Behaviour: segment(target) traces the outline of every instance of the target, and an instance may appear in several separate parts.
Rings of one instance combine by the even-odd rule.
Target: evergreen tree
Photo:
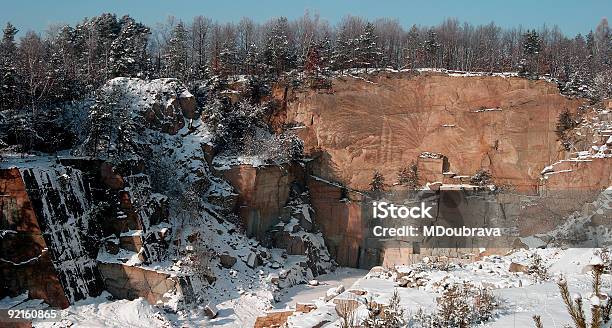
[[[342,71],[346,69],[355,67],[356,59],[356,52],[355,50],[357,41],[355,38],[351,38],[349,34],[346,26],[343,26],[338,35],[332,57],[331,66],[332,64],[333,69]]]
[[[3,36],[0,45],[0,113],[4,111],[14,109],[18,98],[17,96],[18,80],[16,63],[17,61],[17,47],[15,41],[15,36],[18,31],[9,21],[3,30]]]
[[[378,171],[376,169],[373,174],[372,180],[370,183],[370,190],[374,192],[380,192],[384,191],[385,187],[385,179],[383,175]]]
[[[259,49],[256,44],[252,44],[248,48],[247,52],[245,56],[245,66],[246,70],[245,73],[251,75],[258,75],[261,71],[261,67],[260,54]]]
[[[117,36],[111,44],[110,55],[110,68],[113,76],[143,77],[147,77],[147,72],[150,66],[150,60],[146,52],[147,45],[150,32],[149,28],[142,24],[137,22],[132,18],[128,16],[124,16],[120,21],[121,29]]]
[[[168,42],[164,58],[165,63],[164,68],[164,75],[167,77],[174,77],[179,79],[185,81],[187,77],[188,66],[188,34],[182,22],[179,22],[173,29],[171,33],[171,37]]]
[[[295,67],[296,57],[291,43],[289,39],[289,27],[287,18],[281,16],[276,22],[273,27],[267,35],[265,47],[263,55],[264,57],[264,62],[267,66],[269,71],[277,77],[283,73]]]
[[[526,32],[523,37],[523,57],[519,65],[519,75],[527,77],[537,77],[539,73],[538,61],[541,50],[541,40],[539,34],[535,30],[531,30]]]
[[[329,87],[331,82],[329,78],[331,74],[330,68],[332,55],[331,42],[328,35],[321,40],[312,43],[309,47],[303,69],[307,77],[311,77],[312,81],[311,85],[316,88],[322,87],[323,88]]]
[[[121,31],[121,27],[115,14],[106,13],[93,18],[90,22],[86,22],[87,28],[87,33],[91,34],[87,36],[89,45],[88,44],[90,59],[90,64],[89,73],[96,84],[101,85],[112,76],[111,61],[111,50],[113,42]]]
[[[375,28],[372,23],[368,22],[365,26],[363,32],[356,41],[356,53],[356,66],[360,68],[365,68],[368,73],[368,68],[377,67],[378,63],[381,61],[382,53],[377,43],[378,39],[375,33]]]
[[[89,156],[96,157],[103,156],[108,153],[110,138],[110,132],[112,121],[112,111],[116,100],[111,98],[111,97],[101,90],[97,94],[95,102],[91,107],[89,111],[86,129],[86,139],[84,143],[83,154]]]
[[[423,44],[423,50],[426,57],[426,64],[430,67],[438,67],[438,61],[437,61],[441,45],[438,40],[438,35],[432,28],[428,32],[427,38]]]
[[[219,71],[220,75],[224,76],[233,75],[237,73],[238,60],[238,56],[236,47],[235,43],[231,42],[224,42],[224,45],[219,55]]]
[[[79,95],[81,87],[78,81],[77,70],[77,61],[78,56],[75,47],[76,42],[74,29],[67,25],[62,27],[58,35],[52,40],[51,47],[51,80],[53,83],[53,88],[51,94],[51,99],[54,103],[73,99]]]

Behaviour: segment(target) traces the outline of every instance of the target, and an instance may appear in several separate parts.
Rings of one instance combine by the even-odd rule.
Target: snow
[[[132,301],[126,300],[111,300],[111,295],[105,292],[98,297],[92,298],[77,302],[66,309],[61,311],[61,316],[65,319],[59,322],[51,322],[37,323],[34,327],[41,328],[55,328],[72,326],[77,327],[100,328],[122,328],[126,327],[145,328],[164,328],[175,325],[176,320],[162,310],[151,305],[145,300],[141,298]]]

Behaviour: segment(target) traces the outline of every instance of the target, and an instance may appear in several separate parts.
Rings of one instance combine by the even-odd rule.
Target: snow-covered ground
[[[365,276],[369,272],[366,270],[342,267],[333,272],[316,277],[317,285],[315,286],[307,284],[303,284],[297,285],[282,291],[280,301],[274,304],[274,307],[278,309],[295,306],[296,303],[310,303],[326,296],[326,292],[331,288],[341,285],[346,286],[351,286],[359,279]]]
[[[409,272],[417,267],[401,267],[391,270],[381,268],[370,271],[346,268],[340,268],[334,272],[318,277],[319,286],[299,285],[288,288],[281,293],[280,301],[272,305],[277,309],[294,307],[296,302],[316,304],[317,309],[307,314],[296,314],[289,318],[289,327],[311,327],[326,320],[324,327],[339,327],[339,318],[335,311],[334,301],[345,299],[371,299],[380,304],[386,304],[394,290],[398,291],[407,319],[421,309],[428,313],[436,309],[436,300],[448,284],[468,281],[476,286],[490,288],[500,304],[493,320],[481,325],[485,327],[533,327],[532,315],[539,314],[545,327],[561,327],[572,322],[560,295],[556,281],[561,277],[567,280],[571,294],[582,294],[586,307],[590,306],[589,295],[591,291],[591,275],[587,272],[592,259],[597,257],[594,249],[539,249],[515,251],[508,255],[486,257],[476,262],[453,267],[448,270],[427,269],[423,271],[423,267],[417,270],[425,283],[416,288],[399,287],[395,275],[399,272]],[[258,295],[263,289],[244,293],[218,305],[218,316],[214,319],[207,319],[202,308],[177,313],[166,313],[163,309],[150,305],[144,300],[112,300],[108,294],[78,302],[62,312],[65,321],[50,323],[36,323],[34,327],[196,327],[209,326],[232,327],[252,327],[256,318],[272,308]],[[511,263],[529,265],[534,254],[541,256],[550,276],[545,282],[537,281],[532,275],[508,270]],[[329,289],[335,289],[342,284],[346,289],[332,300],[324,301]],[[602,292],[608,292],[612,285],[612,275],[604,274],[602,278]],[[3,306],[19,304],[20,298],[6,299],[0,302]],[[357,296],[354,291],[367,292],[362,296]]]

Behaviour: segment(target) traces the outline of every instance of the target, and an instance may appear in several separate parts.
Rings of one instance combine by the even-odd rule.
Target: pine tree
[[[331,82],[328,78],[331,76],[330,65],[332,53],[331,44],[328,36],[320,40],[312,43],[309,47],[303,69],[306,76],[312,79],[311,86],[315,88],[325,88],[329,87]]]
[[[278,77],[283,73],[295,67],[296,57],[289,39],[289,27],[287,18],[281,16],[276,22],[268,34],[266,40],[264,52],[263,51],[264,62],[268,67],[269,71]]]
[[[91,66],[89,69],[89,73],[94,81],[99,85],[107,80],[112,76],[111,61],[111,52],[112,44],[120,32],[121,27],[115,14],[105,13],[99,16],[95,17],[91,21],[86,23],[87,27],[87,33],[91,33],[88,39],[90,51],[89,51]]]
[[[219,71],[220,75],[224,76],[233,75],[237,73],[238,60],[238,56],[236,47],[235,43],[230,41],[225,41],[222,49],[219,55]]]
[[[150,30],[142,24],[137,22],[132,18],[128,16],[124,16],[120,21],[121,29],[116,38],[111,44],[110,55],[110,68],[112,76],[147,77],[147,72],[150,66],[150,60],[147,55],[146,51]]]
[[[374,192],[380,192],[384,191],[385,187],[385,179],[383,175],[378,171],[376,169],[373,174],[372,180],[370,183],[370,190]]]
[[[18,79],[16,63],[17,61],[17,47],[15,41],[15,36],[18,31],[9,21],[3,30],[3,36],[0,45],[0,113],[7,110],[15,109],[17,98]]]
[[[51,45],[51,65],[52,69],[50,73],[53,86],[51,93],[51,100],[54,102],[60,102],[73,99],[81,93],[81,86],[79,83],[77,74],[78,58],[74,29],[67,25],[62,27],[57,37],[52,40]]]
[[[260,59],[261,55],[260,54],[259,49],[256,44],[252,44],[248,48],[246,55],[245,62],[246,73],[250,75],[258,75],[261,71],[261,63]]]
[[[431,28],[428,32],[427,38],[423,44],[423,48],[426,58],[426,62],[429,67],[438,67],[438,61],[437,61],[441,45],[438,40],[438,36],[436,32]]]
[[[523,57],[519,65],[519,75],[526,77],[537,77],[539,73],[538,61],[541,48],[541,42],[540,37],[535,30],[531,30],[526,32],[523,37]]]
[[[375,33],[375,28],[372,23],[368,22],[365,26],[363,32],[356,41],[357,48],[356,52],[357,67],[366,69],[366,73],[368,72],[368,68],[377,67],[378,63],[381,61],[382,53],[377,43],[378,39]]]
[[[88,156],[97,157],[104,157],[108,155],[110,148],[113,110],[119,100],[114,98],[114,94],[100,90],[96,96],[95,102],[89,110],[86,131],[86,139],[84,143],[83,154]]]
[[[343,71],[346,69],[355,67],[356,61],[357,61],[356,54],[356,50],[355,50],[357,41],[355,38],[351,38],[349,34],[346,26],[343,26],[339,33],[337,38],[335,47],[332,56],[331,65],[334,70],[338,70]]]
[[[188,34],[182,22],[179,22],[173,29],[171,33],[171,37],[167,44],[164,59],[164,73],[166,77],[174,77],[184,81],[187,77],[188,66]]]

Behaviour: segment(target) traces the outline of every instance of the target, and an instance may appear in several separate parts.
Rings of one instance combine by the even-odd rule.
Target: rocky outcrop
[[[612,185],[612,157],[608,158],[603,157],[599,158],[586,158],[582,159],[578,158],[559,161],[545,170],[543,174],[543,184],[547,191],[589,190],[602,190]]]
[[[289,317],[295,313],[291,310],[280,310],[278,311],[272,311],[268,312],[263,316],[258,316],[254,325],[254,328],[268,328],[281,327],[286,324]]]
[[[98,267],[102,276],[106,290],[116,297],[122,299],[127,299],[132,300],[141,297],[145,299],[152,304],[163,303],[167,301],[169,296],[178,292],[182,294],[180,280],[176,277],[169,274],[135,266],[127,265],[116,263],[100,263]]]
[[[304,141],[306,152],[317,159],[312,166],[314,174],[326,179],[339,182],[353,189],[366,190],[374,170],[380,170],[390,184],[394,182],[399,169],[418,159],[423,152],[439,153],[447,157],[450,165],[447,169],[457,174],[471,175],[481,168],[489,169],[497,181],[514,185],[520,190],[536,191],[541,169],[547,165],[563,158],[555,132],[555,127],[559,114],[566,109],[573,113],[584,101],[568,99],[559,94],[556,85],[541,80],[533,81],[520,78],[484,76],[458,77],[435,73],[421,73],[414,76],[401,73],[385,73],[361,79],[346,77],[334,80],[332,92],[323,93],[308,90],[291,96],[286,111],[281,119],[282,123],[303,128],[295,129]],[[438,180],[442,171],[423,174],[424,183]]]
[[[125,78],[121,77],[110,80],[102,88],[108,88],[116,86],[122,90],[124,100],[143,120],[143,126],[155,130],[170,134],[176,134],[185,124],[185,119],[193,119],[198,115],[195,97],[188,91],[184,85],[177,80],[168,78],[149,81],[133,78]]]
[[[48,304],[62,308],[67,307],[69,303],[55,269],[37,218],[20,173],[17,168],[0,170],[0,299],[6,296],[15,297],[27,289],[30,297],[42,299]]]
[[[14,296],[28,290],[30,297],[43,299],[50,305],[63,308],[75,301],[100,294],[105,287],[98,268],[97,254],[104,246],[117,254],[120,248],[137,252],[143,263],[155,258],[160,254],[155,244],[163,237],[153,225],[167,220],[167,207],[165,197],[152,194],[147,190],[148,180],[145,175],[122,177],[116,173],[105,162],[75,158],[59,159],[42,157],[29,161],[16,161],[12,164],[18,168],[0,169],[0,241],[0,271],[4,278],[0,296]],[[143,206],[135,208],[133,204],[135,199]],[[118,236],[115,243],[112,239],[104,238],[113,235]]]
[[[327,246],[330,253],[339,265],[344,266],[356,267],[365,266],[364,258],[360,258],[362,251],[362,247],[364,236],[364,222],[361,205],[362,195],[355,192],[350,192],[345,188],[337,184],[315,177],[308,178],[308,187],[311,192],[311,199],[312,205],[315,210],[315,221],[322,232]]]
[[[255,167],[251,165],[238,165],[222,171],[223,176],[232,186],[238,194],[235,210],[239,215],[246,229],[247,236],[263,240],[267,231],[273,226],[279,223],[282,216],[287,216],[283,211],[289,199],[291,183],[303,179],[299,169],[291,164],[277,166],[277,165]]]

